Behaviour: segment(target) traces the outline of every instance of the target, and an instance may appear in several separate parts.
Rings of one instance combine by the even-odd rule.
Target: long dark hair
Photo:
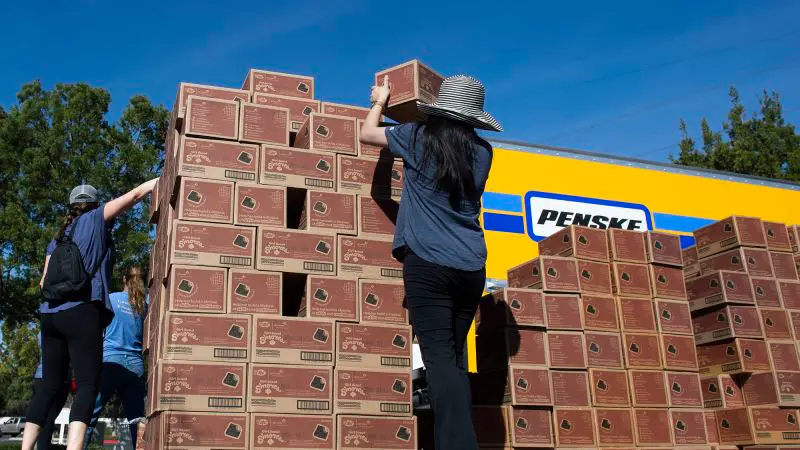
[[[423,132],[424,144],[424,154],[421,166],[424,167],[432,162],[436,163],[435,179],[438,189],[449,194],[451,202],[455,203],[463,199],[472,200],[479,194],[475,184],[473,171],[475,142],[479,139],[472,126],[464,123],[435,116],[430,116],[427,121]]]
[[[140,268],[135,266],[130,266],[125,272],[123,279],[124,284],[128,292],[129,304],[133,312],[138,316],[144,316],[145,310],[145,302],[146,292],[143,274]]]
[[[69,211],[64,218],[61,226],[56,234],[55,233],[54,239],[58,239],[59,237],[63,236],[67,228],[79,217],[83,214],[92,210],[98,207],[98,203],[75,203],[70,205]]]

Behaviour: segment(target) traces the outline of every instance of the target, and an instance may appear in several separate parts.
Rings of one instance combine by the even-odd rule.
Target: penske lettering
[[[577,225],[601,229],[616,228],[631,230],[641,230],[646,229],[646,225],[640,220],[616,217],[608,217],[601,215],[595,215],[545,209],[541,213],[537,223],[539,225],[543,225],[549,222],[553,222],[560,227],[565,227],[571,225]]]

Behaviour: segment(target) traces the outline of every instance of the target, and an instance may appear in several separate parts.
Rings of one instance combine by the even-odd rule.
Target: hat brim
[[[456,110],[440,106],[433,103],[432,104],[417,102],[417,106],[420,112],[426,115],[433,115],[467,123],[477,128],[491,131],[502,132],[504,127],[489,113],[482,111],[470,111]]]

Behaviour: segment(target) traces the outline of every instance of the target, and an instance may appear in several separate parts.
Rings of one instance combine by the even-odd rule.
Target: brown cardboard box
[[[609,240],[610,260],[616,262],[622,262],[643,264],[647,262],[647,254],[645,246],[644,234],[640,232],[620,229],[616,228],[612,228],[607,230]]]
[[[412,411],[412,386],[410,369],[369,369],[343,368],[337,367],[334,373],[336,390],[334,398],[334,413],[339,414],[346,414],[351,413],[369,415],[381,415],[410,416]]]
[[[148,215],[147,217],[150,224],[157,224],[160,205],[161,203],[161,198],[159,195],[160,185],[163,183],[160,178],[156,183],[150,196],[149,200]]]
[[[358,280],[357,298],[360,321],[364,323],[387,323],[404,325],[409,323],[408,311],[403,305],[405,294],[403,281],[385,280],[365,280]]]
[[[357,139],[358,153],[360,157],[375,158],[394,158],[387,147],[385,147],[364,143]],[[357,137],[361,135],[361,130],[364,125],[364,120],[358,120],[357,127]]]
[[[318,190],[334,191],[336,187],[335,182],[337,170],[337,159],[335,155],[312,151],[278,146],[262,146],[260,157],[260,183]]]
[[[762,224],[766,240],[767,247],[770,251],[785,252],[792,253],[792,247],[787,226],[784,223],[776,222],[763,221]]]
[[[332,410],[333,372],[332,367],[317,367],[303,366],[251,364],[249,367],[247,405],[248,412],[262,412],[288,414],[330,414]]]
[[[588,372],[584,371],[567,371],[551,370],[550,375],[553,393],[553,404],[557,407],[587,407],[591,405]]]
[[[356,119],[350,117],[325,114],[315,112],[310,115],[297,132],[297,136],[293,146],[299,148],[357,156],[357,152]]]
[[[368,449],[381,450],[385,449],[398,450],[416,450],[418,446],[417,418],[356,416],[348,415],[338,415],[337,420],[337,450],[359,450]]]
[[[553,423],[555,431],[556,448],[595,448],[598,443],[594,425],[595,421],[592,408],[565,408],[555,407],[553,413]]]
[[[796,254],[800,254],[800,225],[794,225],[790,226],[787,226],[788,231],[789,235],[789,240],[792,248],[792,252]]]
[[[723,303],[751,305],[755,304],[755,299],[751,283],[746,273],[728,271],[716,271],[685,282],[691,311],[696,311]]]
[[[586,330],[592,330],[616,332],[620,332],[620,325],[617,310],[617,303],[614,297],[609,296],[589,295],[581,295],[582,310],[584,326]]]
[[[777,372],[770,371],[752,374],[743,380],[741,388],[745,398],[745,403],[749,406],[768,406],[788,408],[795,408],[800,406],[800,394],[797,392],[800,387],[800,373],[794,372]]]
[[[577,260],[578,270],[580,281],[581,294],[612,295],[613,291],[611,277],[610,265],[608,263],[583,260]],[[681,284],[684,282],[681,277]]]
[[[750,277],[752,287],[755,297],[756,305],[760,307],[777,308],[782,308],[782,304],[780,296],[780,292],[778,282],[775,278]]]
[[[635,407],[667,407],[669,403],[665,387],[666,383],[665,373],[660,370],[627,370],[628,374],[632,405]]]
[[[736,445],[742,445],[755,444],[749,413],[747,408],[738,408],[736,409],[718,410],[715,412],[717,425],[717,430],[721,444]]]
[[[751,407],[747,409],[750,416],[754,439],[757,444],[780,444],[797,443],[800,438],[800,423],[798,423],[798,411],[795,409],[784,409],[782,410],[769,407]]]
[[[629,333],[623,332],[623,343],[625,347],[625,351],[626,367],[630,369],[660,369],[664,367],[661,359],[660,342],[658,334],[634,333]]]
[[[511,439],[510,432],[510,416],[507,412],[507,408],[500,406],[472,406],[472,414],[473,426],[475,430],[479,448],[504,448],[509,444]]]
[[[338,240],[338,265],[341,276],[348,275],[374,279],[400,279],[403,275],[403,265],[392,256],[392,239],[366,239],[358,237],[344,236],[339,235]]]
[[[155,368],[157,384],[151,393],[155,399],[155,408],[160,411],[245,412],[245,402],[247,382],[246,364],[191,361],[160,361]]]
[[[592,405],[595,407],[629,407],[631,403],[629,395],[629,388],[626,370],[598,369],[593,368],[588,370],[591,383]]]
[[[506,407],[506,411],[509,416],[511,443],[514,446],[522,448],[535,446],[538,447],[552,447],[554,443],[551,412],[549,410],[518,407]]]
[[[796,269],[800,275],[800,254],[795,254],[794,257],[795,265]]]
[[[519,406],[553,406],[552,384],[549,369],[540,367],[519,366],[511,365],[508,370],[508,378],[507,382],[511,399],[511,404]]]
[[[337,158],[337,184],[339,192],[363,195],[378,198],[399,200],[402,194],[404,174],[402,161],[386,158],[369,158],[349,156],[340,154]]]
[[[306,286],[299,316],[317,319],[328,319],[347,322],[359,322],[358,293],[358,281],[354,279],[309,275],[306,279]]]
[[[787,280],[798,281],[798,272],[795,263],[794,255],[790,253],[770,252],[771,259],[775,278],[782,280]]]
[[[305,204],[299,228],[318,233],[331,233],[353,235],[357,235],[357,200],[356,195],[307,190],[305,200]]]
[[[697,357],[695,347],[695,340],[693,336],[664,334],[660,334],[661,340],[661,347],[663,364],[666,370],[683,371],[690,371],[697,372],[698,368]]]
[[[609,332],[585,331],[585,337],[587,360],[587,366],[590,368],[603,368],[622,369],[625,367],[623,359],[623,354],[621,341],[619,333]]]
[[[703,397],[701,391],[701,383],[698,373],[680,372],[665,372],[666,380],[666,385],[669,397],[669,406],[673,408],[703,408]]]
[[[546,319],[545,324],[549,330],[574,330],[578,331],[583,330],[583,326],[580,297],[578,295],[564,294],[544,294],[544,308],[546,315]]]
[[[699,258],[705,258],[738,246],[765,248],[767,243],[762,224],[760,219],[752,217],[732,216],[703,227],[694,232]]]
[[[580,293],[580,285],[576,260],[572,258],[542,256],[508,270],[508,281],[509,287],[524,288],[539,288],[547,292]]]
[[[772,370],[767,346],[763,340],[738,338],[730,341],[717,342],[697,347],[699,373],[705,375],[728,374],[732,375],[742,373]]]
[[[658,328],[659,332],[680,335],[693,335],[693,330],[690,311],[688,303],[684,301],[656,300],[655,304],[658,321]]]
[[[758,308],[764,333],[765,338],[769,340],[791,340],[795,339],[793,332],[792,324],[789,316],[789,312],[780,308]]]
[[[322,102],[320,112],[325,114],[342,116],[356,118],[354,119],[366,120],[371,108],[351,105],[328,102]]]
[[[287,450],[317,449],[324,450],[336,450],[336,430],[333,416],[287,415],[256,413],[251,415],[250,420],[251,430],[249,444],[251,450],[272,450],[276,449]]]
[[[539,254],[543,256],[549,256],[572,257],[579,259],[602,262],[609,262],[609,255],[608,238],[606,230],[573,225],[561,229],[538,243]]]
[[[651,231],[645,232],[648,263],[682,268],[684,264],[683,259],[683,253],[679,236],[675,234]]]
[[[176,149],[177,176],[235,181],[239,183],[257,183],[259,170],[258,160],[260,150],[258,146],[234,142],[196,138],[181,135],[180,142]],[[162,194],[167,195],[166,189]]]
[[[476,337],[476,351],[478,371],[502,369],[509,364],[539,366],[548,366],[548,345],[546,333],[542,330],[518,329],[508,327],[486,334],[482,334]]]
[[[303,124],[312,113],[317,113],[321,112],[319,100],[304,99],[286,96],[257,93],[253,95],[253,103],[268,106],[288,109],[289,113],[289,125],[291,131],[296,131],[300,129]]]
[[[183,313],[167,313],[164,317],[164,336],[161,356],[166,360],[215,361],[237,361],[247,362],[249,358],[249,335],[251,327],[250,316],[228,314],[224,315]]]
[[[190,178],[185,177],[180,180],[179,188],[176,192],[176,218],[180,220],[222,223],[227,224],[233,223],[233,190],[234,186],[233,182]]]
[[[715,411],[704,411],[704,415],[706,427],[706,431],[708,438],[708,442],[711,444],[719,444],[719,435],[717,430],[716,415]]]
[[[391,199],[376,199],[369,196],[359,195],[358,198],[358,216],[357,216],[359,236],[367,238],[393,238],[395,231],[395,225],[399,208],[399,203]]]
[[[475,320],[475,329],[478,334],[487,333],[506,326],[520,326],[547,327],[547,317],[544,302],[545,296],[541,290],[513,288],[506,288],[494,292],[483,297],[479,305]],[[553,310],[554,314],[559,311]],[[561,316],[558,321],[561,322]]]
[[[700,380],[703,397],[703,407],[707,409],[734,408],[738,408],[746,406],[743,392],[730,375],[725,374],[703,377]]]
[[[598,444],[605,447],[615,445],[633,445],[635,441],[635,436],[633,420],[630,408],[594,408],[594,421]]]
[[[168,278],[169,290],[169,311],[220,313],[227,313],[225,297],[226,293],[227,269],[210,267],[173,265],[170,270],[170,274]]]
[[[757,308],[753,306],[724,306],[716,309],[707,310],[692,318],[692,322],[696,341],[700,345],[732,338],[763,338],[764,336]]]
[[[655,333],[657,329],[656,321],[654,311],[654,302],[650,299],[619,297],[617,299],[621,329],[624,333],[625,332]]]
[[[209,98],[224,100],[246,102],[250,101],[250,93],[244,90],[215,86],[180,82],[174,108],[177,113],[177,118],[182,119],[185,117],[188,98],[190,96]]]
[[[800,281],[779,280],[778,285],[782,303],[784,308],[792,310],[796,310],[800,309]]]
[[[248,449],[249,422],[249,414],[228,414],[189,412],[167,412],[160,414],[153,425],[148,425],[148,432],[152,433],[152,448],[162,450],[212,450],[222,448],[233,450],[243,450]]]
[[[301,230],[292,230],[264,227],[260,227],[258,233],[258,246],[256,264],[257,270],[267,270],[298,273],[336,275],[336,268],[337,243],[335,235],[330,234],[313,233]]]
[[[672,430],[672,423],[669,410],[665,409],[645,408],[634,408],[633,413],[635,427],[636,445],[641,446],[672,447],[674,442]],[[704,423],[701,419],[700,424]]]
[[[631,297],[651,298],[652,293],[648,265],[623,263],[612,263],[613,276],[612,277],[613,291],[615,295]]]
[[[187,136],[216,138],[236,140],[239,136],[239,115],[240,101],[207,98],[190,95],[187,100],[186,113],[182,133]]]
[[[277,186],[265,186],[236,184],[235,191],[234,223],[238,225],[251,226],[263,226],[283,228],[287,226],[287,192],[285,187]]]
[[[704,411],[701,409],[669,409],[670,418],[670,422],[675,445],[679,446],[698,445],[705,445],[709,443],[706,430],[706,423]]]
[[[252,103],[241,104],[239,123],[239,140],[243,142],[274,145],[289,146],[290,132],[289,120],[290,110],[287,108],[282,108],[256,104]]]
[[[794,341],[768,341],[767,344],[769,348],[771,364],[774,370],[785,372],[789,371],[794,372],[800,372],[800,360],[798,357],[796,345]]]
[[[586,347],[583,332],[554,331],[547,333],[549,362],[548,363],[549,367],[560,369],[587,369],[587,356],[585,351]]]
[[[251,362],[256,363],[287,364],[320,365],[330,366],[334,364],[335,338],[333,321],[325,320],[310,320],[304,318],[253,316],[253,337]]]
[[[375,74],[375,85],[382,85],[384,77],[388,77],[389,82],[392,87],[392,94],[384,114],[388,117],[401,123],[414,121],[424,117],[417,109],[416,102],[431,103],[435,102],[438,96],[440,87],[444,77],[416,59],[397,66],[391,67]]]
[[[704,274],[719,270],[725,270],[745,272],[751,276],[770,277],[774,277],[774,272],[769,252],[765,249],[749,248],[737,248],[707,258],[700,261],[701,270]]]
[[[800,334],[800,311],[788,311],[794,335],[797,338]]]
[[[407,325],[362,324],[336,323],[336,336],[337,348],[335,366],[340,367],[356,367],[402,369],[411,368],[412,350],[412,334],[411,327]]]
[[[659,298],[686,301],[687,297],[686,287],[684,279],[683,272],[681,268],[657,265],[650,265],[649,269],[654,298]]]
[[[173,230],[171,238],[169,260],[176,264],[218,266],[229,267],[253,267],[254,261],[255,228],[244,227],[221,224],[198,223],[175,220],[173,224]]]
[[[243,83],[242,89],[249,91],[253,94],[262,93],[287,96],[299,98],[310,99],[314,99],[314,78],[309,76],[299,75],[266,71],[257,69],[250,69]]]
[[[226,302],[229,313],[248,314],[280,315],[282,311],[282,274],[275,272],[267,272],[248,269],[230,269],[228,274]]]
[[[696,246],[691,246],[686,248],[682,250],[683,255],[684,265],[684,276],[686,280],[692,279],[700,275],[701,271],[699,263],[699,259]]]

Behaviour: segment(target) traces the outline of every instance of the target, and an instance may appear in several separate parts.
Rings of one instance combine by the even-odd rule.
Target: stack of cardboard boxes
[[[148,425],[143,439],[149,449],[374,448],[417,449],[416,420],[412,417],[411,384],[412,335],[403,301],[402,266],[392,258],[391,247],[403,176],[403,166],[383,149],[359,143],[357,133],[369,109],[314,100],[314,78],[251,69],[241,90],[181,83],[167,140],[163,173],[153,197],[150,219],[157,225],[150,270],[150,312],[145,323],[145,344],[148,363]],[[408,91],[386,113],[402,120],[404,108],[421,96],[433,73],[414,61],[389,71],[393,81]]]

